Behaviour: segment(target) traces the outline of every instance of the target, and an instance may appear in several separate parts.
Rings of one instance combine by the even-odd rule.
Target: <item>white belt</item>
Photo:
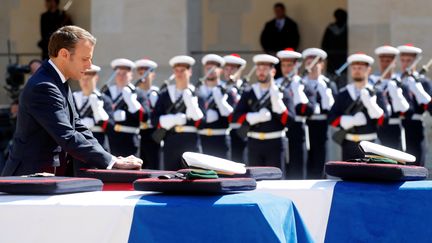
[[[265,133],[261,132],[248,132],[248,137],[260,140],[265,140],[272,139],[281,138],[286,136],[285,130],[281,130],[283,131],[278,131]]]
[[[192,126],[175,126],[174,129],[175,132],[178,133],[195,133],[197,132],[197,128]]]
[[[114,127],[114,131],[119,132],[134,134],[139,134],[139,128],[137,127],[125,126],[117,124]]]
[[[140,124],[140,128],[141,130],[145,130],[148,129],[153,128],[152,124],[149,122],[141,122]]]
[[[393,125],[397,125],[401,124],[401,119],[399,118],[390,118],[388,124]]]
[[[353,134],[347,133],[345,137],[345,139],[351,141],[355,142],[364,141],[371,141],[377,139],[377,135],[376,133],[364,134]]]
[[[100,133],[104,132],[104,129],[102,127],[98,126],[95,126],[90,129],[92,132],[102,132]]]
[[[325,114],[315,114],[317,115],[313,115],[308,119],[311,120],[327,120],[327,115]]]
[[[227,129],[217,129],[205,128],[207,129],[202,129],[197,132],[201,135],[208,136],[228,135],[229,134],[229,130]]]
[[[237,129],[241,127],[241,124],[239,123],[230,123],[229,126],[231,129]]]
[[[306,121],[306,117],[302,116],[295,116],[295,120],[296,122],[300,122],[305,123]]]
[[[411,118],[411,120],[416,120],[423,121],[424,116],[422,115],[424,114],[414,114]]]

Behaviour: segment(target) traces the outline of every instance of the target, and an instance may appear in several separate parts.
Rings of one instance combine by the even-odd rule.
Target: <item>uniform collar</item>
[[[64,83],[67,81],[63,74],[61,72],[51,59],[48,60],[48,61],[55,70],[59,76],[63,84]]]

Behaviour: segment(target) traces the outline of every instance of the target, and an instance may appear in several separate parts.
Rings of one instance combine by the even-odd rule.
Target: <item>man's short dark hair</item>
[[[276,8],[280,8],[284,10],[285,10],[285,5],[283,3],[279,2],[277,3],[275,3],[273,7],[275,9]]]
[[[48,53],[50,57],[57,57],[59,51],[63,48],[67,49],[68,51],[73,53],[76,45],[80,40],[86,40],[90,41],[93,45],[96,44],[96,38],[87,31],[77,26],[65,26],[60,28],[51,35],[48,46]]]

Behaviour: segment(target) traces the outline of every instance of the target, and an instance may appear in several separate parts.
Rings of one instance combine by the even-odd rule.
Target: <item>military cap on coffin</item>
[[[427,179],[428,174],[428,170],[422,166],[406,165],[406,163],[410,163],[415,161],[415,157],[409,154],[387,147],[366,141],[360,142],[360,147],[366,157],[347,161],[331,161],[326,163],[325,170],[328,175],[339,177],[345,180],[362,180],[385,181],[396,181],[419,180]]]
[[[224,193],[238,191],[254,190],[256,187],[256,181],[251,178],[219,178],[217,173],[230,174],[246,174],[246,167],[242,164],[219,158],[212,156],[190,152],[185,152],[183,155],[183,159],[188,167],[201,168],[201,170],[186,170],[180,171],[174,175],[159,176],[159,178],[145,179],[141,179],[134,182],[134,186],[135,190],[154,191],[172,193],[186,193],[190,194],[203,193]]]
[[[3,192],[11,194],[23,194],[27,195],[38,194],[59,194],[96,191],[101,191],[103,184],[100,180],[96,179],[88,178],[78,178],[64,177],[46,176],[28,177],[22,176],[13,176],[9,177],[0,177],[0,192]]]

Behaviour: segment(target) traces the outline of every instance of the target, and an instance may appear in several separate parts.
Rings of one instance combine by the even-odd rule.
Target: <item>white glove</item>
[[[228,99],[228,95],[226,94],[222,94],[222,93],[219,87],[213,87],[212,90],[212,95],[214,100],[221,115],[221,116],[226,117],[227,117],[233,112],[233,108],[232,106],[228,104],[227,99]]]
[[[401,88],[397,87],[396,83],[394,81],[390,81],[387,86],[388,91],[391,98],[391,101],[394,113],[395,112],[406,112],[409,108],[409,104],[403,95],[402,90]]]
[[[347,115],[343,115],[341,118],[340,124],[343,129],[346,130],[347,130],[355,126],[363,126],[367,124],[367,121],[365,116],[363,112],[358,112],[353,116]]]
[[[246,118],[246,119],[250,125],[254,125],[258,123],[266,122],[271,120],[271,115],[270,111],[266,108],[262,108],[259,112],[251,112],[247,113]]]
[[[321,112],[320,106],[317,102],[317,105],[316,103],[314,109],[313,114],[320,114]]]
[[[360,93],[360,97],[363,104],[367,110],[368,112],[369,117],[372,119],[377,119],[383,115],[384,111],[378,106],[377,101],[377,96],[375,95],[371,97],[368,90],[364,88],[363,88]]]
[[[126,112],[122,110],[118,110],[114,112],[113,115],[114,121],[119,122],[125,121],[126,119]]]
[[[159,120],[161,127],[167,130],[169,130],[173,127],[177,125],[185,125],[186,123],[186,115],[183,113],[178,113],[176,114],[169,114],[160,116]]]
[[[407,81],[409,89],[414,95],[416,99],[419,104],[427,104],[431,101],[431,97],[424,89],[421,83],[414,80],[414,78],[410,77],[409,77]]]
[[[206,123],[212,123],[218,120],[219,119],[219,115],[218,114],[215,110],[211,109],[210,109],[206,111]]]
[[[281,114],[287,110],[287,108],[283,102],[282,97],[283,99],[283,94],[279,91],[278,87],[274,84],[273,83],[270,87],[269,91],[270,93],[270,99],[273,113]]]
[[[321,105],[323,110],[330,110],[333,105],[335,101],[334,100],[331,89],[329,88],[324,84],[320,83],[318,83],[318,91],[321,97]]]
[[[137,94],[132,92],[132,90],[128,87],[124,87],[122,90],[122,92],[123,98],[128,107],[128,111],[131,113],[135,113],[141,108],[141,104],[137,101]]]
[[[91,94],[89,97],[89,101],[93,112],[93,116],[97,124],[100,121],[105,121],[109,119],[109,117],[103,107],[104,103],[101,99],[100,101],[96,94]]]
[[[89,129],[93,128],[95,125],[95,123],[93,119],[88,117],[85,117],[81,119],[81,123]]]
[[[297,106],[299,104],[307,104],[309,101],[305,93],[304,92],[304,85],[300,84],[297,80],[297,82],[293,82],[291,85],[291,87],[293,94],[293,100],[294,106]]]
[[[198,103],[198,99],[197,97],[192,95],[192,93],[189,89],[185,89],[187,90],[184,90],[182,95],[186,108],[186,117],[195,121],[202,119],[205,116],[199,107]]]

